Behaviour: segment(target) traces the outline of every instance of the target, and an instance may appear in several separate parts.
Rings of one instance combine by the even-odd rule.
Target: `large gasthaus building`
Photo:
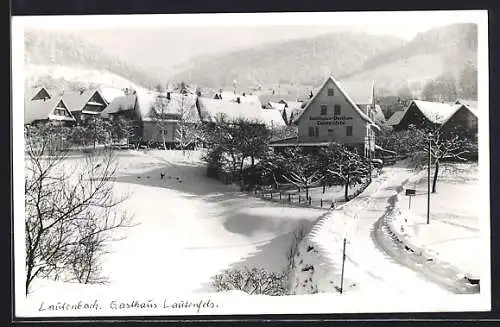
[[[381,129],[373,121],[375,108],[374,89],[374,83],[344,83],[340,83],[332,77],[328,77],[322,85],[305,106],[301,114],[296,118],[294,122],[298,129],[298,137],[279,140],[272,142],[271,146],[275,148],[295,146],[312,147],[325,146],[332,142],[344,144],[356,149],[358,153],[363,154],[367,157],[373,157],[376,148],[375,141],[376,133]],[[353,97],[345,90],[349,89],[353,92]]]

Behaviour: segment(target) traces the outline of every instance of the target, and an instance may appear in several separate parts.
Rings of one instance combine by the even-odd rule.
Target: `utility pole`
[[[346,248],[346,239],[344,236],[343,245],[343,251],[342,262],[341,275],[341,279],[340,292],[342,295],[343,291],[343,287],[344,271],[345,262],[346,254],[345,256]]]
[[[430,222],[430,184],[431,164],[431,139],[432,135],[433,134],[429,133],[428,138],[428,179],[427,177],[428,183],[427,202],[427,224],[431,223]]]

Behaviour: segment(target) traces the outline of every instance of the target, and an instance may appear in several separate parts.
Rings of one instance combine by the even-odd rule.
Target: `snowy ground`
[[[119,168],[114,188],[118,194],[128,194],[129,198],[122,206],[138,225],[120,232],[126,239],[111,244],[111,252],[107,257],[103,267],[103,274],[108,276],[110,289],[125,288],[131,292],[158,289],[181,294],[212,291],[208,284],[211,277],[225,268],[248,266],[261,266],[274,271],[282,271],[286,264],[286,254],[290,241],[290,234],[300,224],[311,225],[321,214],[321,210],[302,208],[290,208],[243,194],[205,176],[206,170],[199,158],[200,153],[192,152],[190,158],[184,157],[180,151],[118,151]],[[162,171],[165,175],[164,179],[159,178]]]
[[[430,224],[426,225],[427,205],[427,183],[426,174],[406,187],[417,189],[416,195],[412,200],[410,212],[411,216],[410,227],[416,243],[434,252],[442,260],[450,263],[466,273],[478,275],[483,258],[480,249],[480,220],[489,218],[479,216],[479,209],[481,192],[478,183],[478,164],[444,164],[441,170],[438,180],[436,193],[431,193],[430,218]],[[408,202],[403,204],[408,208]]]

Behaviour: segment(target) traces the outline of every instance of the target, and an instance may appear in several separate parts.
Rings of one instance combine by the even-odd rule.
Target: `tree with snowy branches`
[[[306,198],[309,198],[309,188],[318,185],[322,180],[324,178],[318,168],[317,161],[313,156],[307,153],[300,147],[295,147],[284,152],[281,159],[283,163],[285,170],[284,174],[282,174],[283,179],[299,188],[299,191],[302,187],[306,192]]]
[[[345,187],[344,197],[347,202],[349,199],[348,195],[349,187],[362,183],[364,180],[370,173],[369,165],[365,162],[364,158],[355,151],[352,150],[343,145],[337,144],[332,144],[329,146],[332,157],[331,168],[327,170],[331,177]]]

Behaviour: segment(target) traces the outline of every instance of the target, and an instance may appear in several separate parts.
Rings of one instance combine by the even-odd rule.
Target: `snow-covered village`
[[[360,30],[298,35],[294,38],[270,40],[274,30],[261,26],[263,39],[247,45],[185,58],[187,63],[168,74],[147,47],[134,52],[132,44],[118,48],[118,40],[145,45],[144,37],[127,31],[67,33],[33,29],[24,31],[24,96],[24,137],[24,225],[17,241],[23,243],[16,257],[17,296],[32,301],[38,314],[59,315],[82,304],[61,301],[66,295],[119,294],[128,298],[94,306],[110,311],[117,308],[155,308],[161,304],[134,294],[205,295],[243,299],[307,299],[331,304],[333,312],[372,312],[381,307],[383,299],[397,299],[385,311],[409,310],[405,304],[429,311],[449,310],[452,302],[478,297],[489,285],[489,272],[483,269],[489,256],[484,243],[489,217],[482,212],[488,192],[481,190],[479,125],[488,117],[488,103],[478,102],[478,26],[469,22],[423,27],[406,37]],[[130,57],[141,55],[156,68],[146,70]],[[371,307],[355,307],[371,298]],[[124,54],[120,56],[106,50],[108,46]]]

